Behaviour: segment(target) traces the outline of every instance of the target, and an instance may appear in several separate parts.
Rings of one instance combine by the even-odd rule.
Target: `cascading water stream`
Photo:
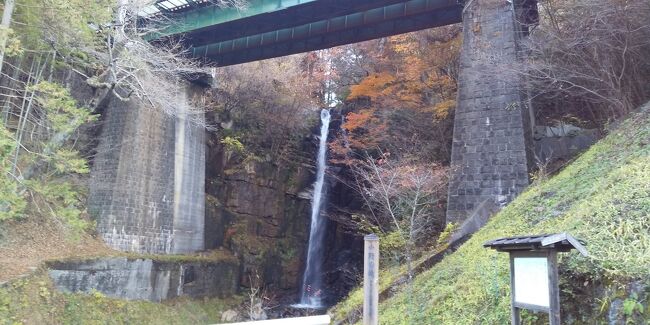
[[[330,111],[327,109],[323,109],[320,114],[321,120],[321,124],[319,146],[317,161],[317,167],[316,180],[314,184],[311,215],[311,224],[306,265],[305,272],[303,276],[301,299],[297,307],[313,308],[317,308],[321,307],[323,293],[322,286],[322,274],[321,269],[323,254],[323,244],[326,224],[320,215],[320,211],[323,199],[323,189],[325,172],[326,168],[327,141],[330,119]]]

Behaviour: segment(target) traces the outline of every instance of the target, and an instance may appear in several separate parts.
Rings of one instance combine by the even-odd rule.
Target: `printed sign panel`
[[[550,305],[549,286],[547,257],[514,257],[514,270],[515,302],[520,303],[544,307],[548,308]]]

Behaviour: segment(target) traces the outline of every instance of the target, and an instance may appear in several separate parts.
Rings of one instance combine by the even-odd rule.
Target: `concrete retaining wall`
[[[109,297],[133,300],[161,301],[181,296],[188,296],[194,298],[215,296],[222,297],[227,297],[236,293],[238,287],[239,265],[234,261],[204,262],[176,262],[156,261],[149,259],[129,259],[124,257],[72,262],[61,262],[51,263],[48,273],[58,290],[66,292],[74,292],[89,293],[95,290]]]

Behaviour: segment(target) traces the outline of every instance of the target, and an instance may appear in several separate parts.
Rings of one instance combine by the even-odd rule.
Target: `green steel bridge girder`
[[[166,30],[166,36],[158,36],[153,38],[177,37],[183,40],[189,47],[192,57],[223,66],[316,50],[382,37],[461,22],[462,6],[457,0],[253,0],[248,10],[239,12],[231,8],[202,7],[172,14],[170,18],[178,22]]]
[[[243,10],[232,8],[225,8],[214,5],[198,4],[196,2],[209,2],[209,0],[183,0],[192,2],[178,11],[169,11],[155,4],[169,19],[164,22],[165,26],[161,26],[161,30],[148,36],[148,41],[181,34],[193,34],[205,32],[226,30],[231,33],[240,34],[242,29],[260,32],[260,25],[265,25],[268,30],[298,25],[313,21],[352,13],[402,2],[406,0],[247,0],[250,4]],[[243,33],[247,35],[252,34],[245,31]],[[228,37],[225,35],[217,35],[221,37]],[[246,36],[238,35],[234,37]]]
[[[151,40],[173,35],[186,33],[208,27],[262,14],[266,14],[281,10],[284,10],[290,7],[317,1],[319,0],[248,0],[249,4],[245,10],[240,10],[236,8],[225,8],[212,5],[199,7],[173,14],[170,16],[176,22],[163,29],[158,33],[147,37]]]

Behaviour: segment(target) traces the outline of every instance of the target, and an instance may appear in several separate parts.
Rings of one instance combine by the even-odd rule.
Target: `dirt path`
[[[73,257],[89,257],[115,254],[116,252],[105,246],[101,239],[95,238],[89,235],[84,235],[76,241],[66,240],[65,232],[58,225],[46,222],[24,221],[20,222],[7,222],[0,225],[0,283],[28,273],[38,267],[46,260]]]

